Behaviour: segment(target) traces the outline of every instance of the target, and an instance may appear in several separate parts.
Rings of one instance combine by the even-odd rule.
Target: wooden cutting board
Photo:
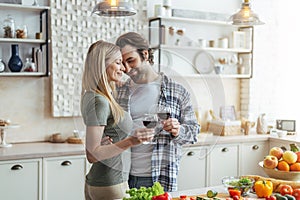
[[[228,193],[217,193],[219,194],[215,197],[223,200],[224,200],[228,198],[233,199],[231,198],[230,197]],[[246,196],[248,197],[243,197],[244,200],[252,200],[259,199],[263,199],[265,198],[250,197]],[[195,197],[199,196],[205,198],[207,198],[206,194],[198,194],[200,195],[190,196],[188,197]],[[176,197],[171,199],[175,200],[180,200],[180,198],[178,197]],[[212,199],[214,198],[209,198]],[[183,193],[182,195],[184,195]]]

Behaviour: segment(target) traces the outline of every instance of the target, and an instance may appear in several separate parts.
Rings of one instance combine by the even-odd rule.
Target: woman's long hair
[[[109,82],[107,77],[106,68],[117,59],[121,55],[120,48],[114,44],[110,43],[101,40],[92,44],[89,48],[85,62],[82,81],[82,97],[86,91],[92,91],[97,93],[107,98],[110,104],[111,109],[114,120],[114,124],[116,124],[120,121],[124,114],[124,110],[121,107],[115,100],[112,93],[115,89],[115,82]]]

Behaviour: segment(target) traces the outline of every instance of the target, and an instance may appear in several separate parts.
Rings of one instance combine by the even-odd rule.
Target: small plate
[[[214,60],[213,56],[209,53],[205,51],[199,51],[201,52],[197,53],[194,59],[194,65],[199,73],[203,74],[207,74],[211,73],[214,69]]]

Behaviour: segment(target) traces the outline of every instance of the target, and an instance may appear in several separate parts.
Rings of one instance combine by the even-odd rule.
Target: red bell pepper
[[[152,200],[172,200],[172,199],[171,195],[167,192],[165,192],[165,193],[161,195],[155,196],[152,197]]]

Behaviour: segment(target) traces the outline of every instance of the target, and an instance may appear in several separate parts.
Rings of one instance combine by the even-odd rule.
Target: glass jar
[[[16,31],[16,38],[23,38],[21,39],[27,38],[28,33],[27,32],[27,26],[25,25],[22,27],[18,27]]]
[[[36,66],[35,63],[32,62],[32,58],[26,58],[26,60],[24,68],[22,71],[27,72],[36,72],[37,68],[36,70]]]
[[[3,25],[4,33],[3,37],[6,38],[14,38],[15,36],[15,24],[14,19],[10,16],[12,15],[7,15],[7,18],[4,20]]]

